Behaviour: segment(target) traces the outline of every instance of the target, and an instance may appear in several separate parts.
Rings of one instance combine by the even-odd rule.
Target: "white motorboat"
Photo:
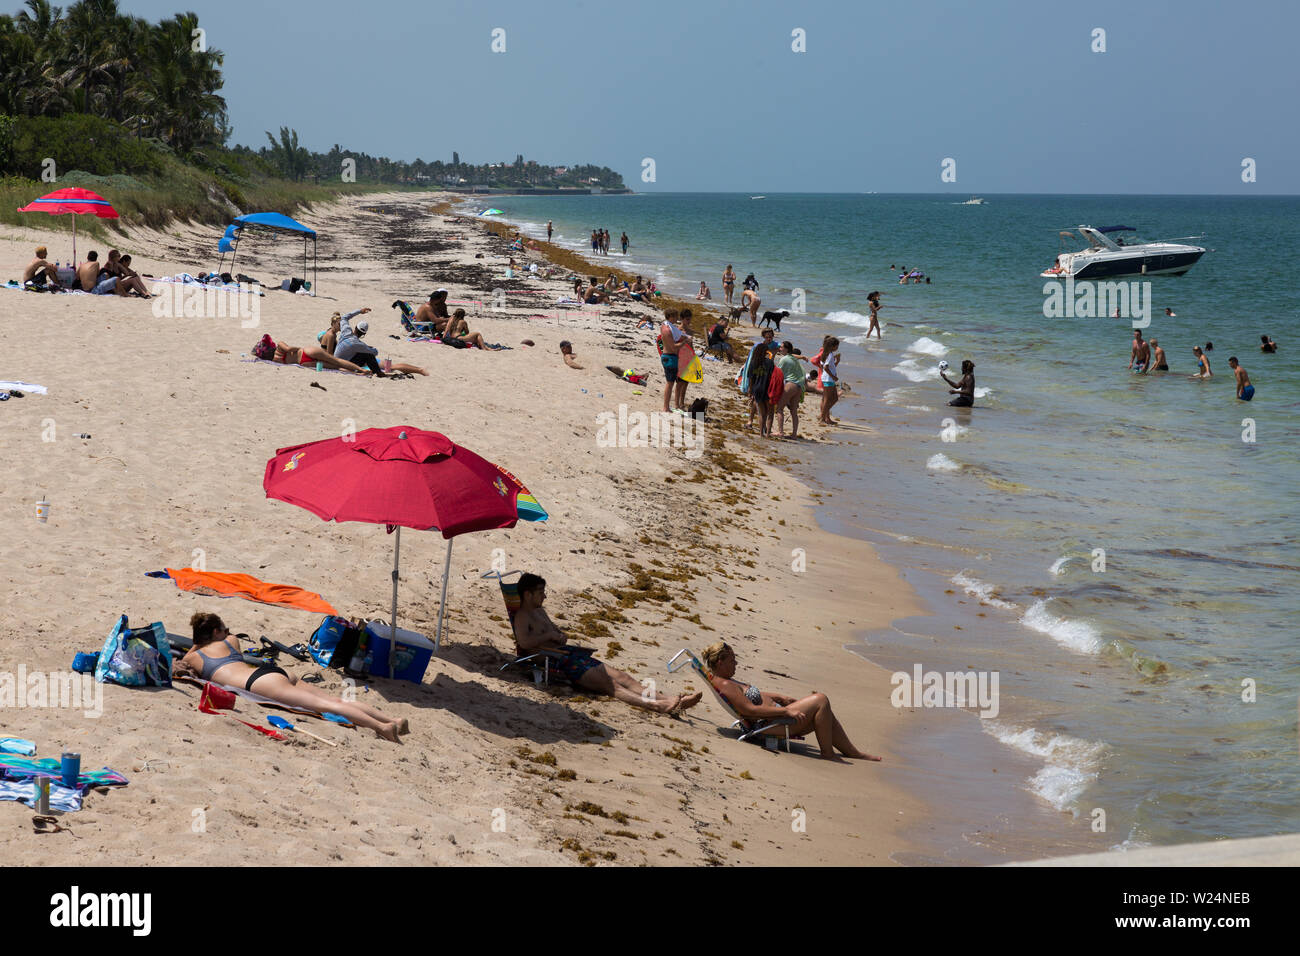
[[[983,198],[975,196],[972,196],[969,200],[958,204],[965,205],[980,205],[987,204]]]
[[[1136,275],[1181,275],[1189,270],[1207,250],[1203,247],[1172,241],[1146,242],[1136,236],[1136,230],[1127,226],[1112,226],[1097,228],[1079,225],[1076,232],[1089,244],[1087,249],[1075,252],[1060,252],[1054,266],[1040,274],[1047,278],[1099,279]],[[1062,246],[1075,235],[1069,231],[1059,232]],[[1133,233],[1126,240],[1125,233]]]

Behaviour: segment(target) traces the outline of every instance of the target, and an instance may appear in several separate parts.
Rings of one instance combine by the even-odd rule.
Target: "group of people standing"
[[[1159,344],[1157,339],[1145,340],[1141,329],[1135,329],[1128,368],[1138,374],[1146,374],[1151,371],[1170,371],[1165,351]],[[1242,366],[1236,356],[1230,356],[1228,363],[1234,374],[1236,397],[1243,401],[1252,401],[1255,389],[1244,366]],[[1189,378],[1204,380],[1213,377],[1208,353],[1213,351],[1213,342],[1206,342],[1204,346],[1193,346],[1192,350],[1198,368]],[[1276,353],[1278,344],[1266,334],[1261,334],[1260,351],[1265,354]]]
[[[604,255],[609,255],[611,236],[608,229],[593,229],[590,238],[592,251]],[[628,235],[623,231],[620,240],[623,255],[626,255],[630,242]],[[551,223],[548,221],[548,242],[551,235]]]

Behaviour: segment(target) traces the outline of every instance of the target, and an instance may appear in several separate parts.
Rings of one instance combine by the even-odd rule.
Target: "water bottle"
[[[364,631],[362,636],[359,640],[348,666],[348,669],[354,672],[362,672],[365,666],[365,638]]]

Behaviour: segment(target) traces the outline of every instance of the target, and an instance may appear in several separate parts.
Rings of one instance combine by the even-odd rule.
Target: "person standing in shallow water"
[[[552,237],[553,229],[553,222],[548,219],[547,228],[547,241],[550,242]]]
[[[974,407],[975,378],[973,373],[975,366],[974,362],[968,359],[962,362],[961,370],[963,375],[959,382],[954,382],[941,370],[940,375],[950,387],[950,393],[955,396],[947,405],[954,407]]]
[[[1233,370],[1236,381],[1236,397],[1243,401],[1251,401],[1255,393],[1255,388],[1251,383],[1244,367],[1240,365],[1236,356],[1231,356],[1228,361],[1229,366]]]
[[[1145,373],[1149,367],[1150,357],[1150,347],[1144,340],[1140,329],[1135,328],[1130,360],[1128,368],[1133,370],[1136,364],[1136,372]]]

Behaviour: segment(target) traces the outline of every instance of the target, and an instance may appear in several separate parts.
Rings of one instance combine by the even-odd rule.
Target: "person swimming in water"
[[[1260,336],[1261,342],[1260,351],[1266,353],[1275,353],[1278,347],[1277,343],[1266,334]]]
[[[1244,367],[1240,365],[1236,356],[1231,356],[1227,362],[1234,373],[1236,381],[1236,390],[1237,398],[1243,401],[1251,401],[1255,393],[1255,388],[1250,382],[1248,375]]]

